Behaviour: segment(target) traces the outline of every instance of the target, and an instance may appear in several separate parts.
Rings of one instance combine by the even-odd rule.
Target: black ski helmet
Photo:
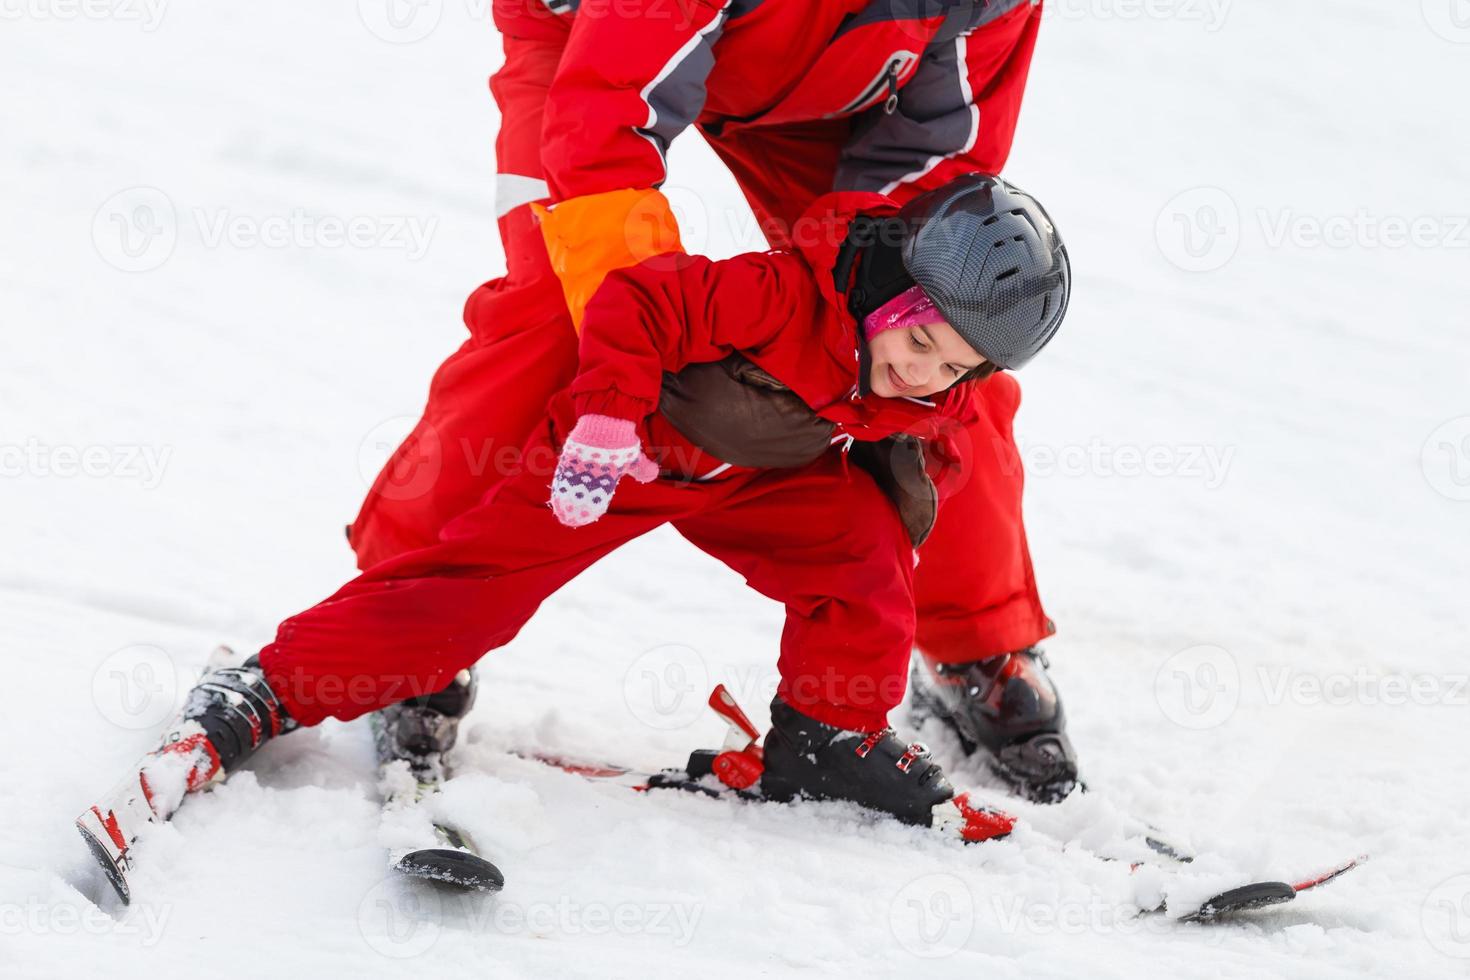
[[[1029,361],[1053,338],[1065,315],[1070,292],[1070,267],[1067,250],[1049,217],[1037,199],[997,176],[975,173],[964,175],[907,203],[897,215],[906,228],[900,251],[903,266],[958,333],[982,356],[1002,369],[1017,369]]]

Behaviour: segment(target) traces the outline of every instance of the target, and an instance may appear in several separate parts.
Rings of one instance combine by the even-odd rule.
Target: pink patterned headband
[[[863,320],[864,337],[870,341],[875,335],[887,330],[944,322],[944,317],[918,284],[914,285],[882,305]]]

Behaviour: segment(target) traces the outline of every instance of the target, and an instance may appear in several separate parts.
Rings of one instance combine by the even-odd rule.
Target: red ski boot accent
[[[763,751],[758,742],[761,734],[722,683],[713,689],[708,701],[709,706],[726,721],[728,728],[722,751],[714,760],[711,767],[714,774],[723,784],[738,790],[747,790],[760,780],[765,768]]]
[[[738,705],[723,684],[717,684],[708,700],[709,706],[727,722],[731,730],[727,736],[726,745],[735,748],[743,748],[759,740],[761,734],[745,713]],[[740,739],[744,735],[743,745]]]
[[[759,781],[764,771],[764,763],[760,746],[751,746],[741,751],[724,751],[717,756],[712,765],[712,769],[715,775],[723,784],[738,790],[749,789]]]
[[[953,833],[966,842],[979,842],[1005,837],[1014,829],[1016,818],[1002,811],[970,804],[968,793],[961,793],[951,799],[934,807],[932,828]]]

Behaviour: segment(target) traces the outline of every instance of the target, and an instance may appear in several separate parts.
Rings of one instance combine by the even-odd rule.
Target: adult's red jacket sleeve
[[[575,18],[559,68],[548,93],[543,126],[543,163],[553,202],[625,188],[659,187],[666,177],[665,157],[669,144],[704,108],[706,79],[714,64],[713,48],[728,17],[730,0],[620,0],[612,5],[586,3]]]

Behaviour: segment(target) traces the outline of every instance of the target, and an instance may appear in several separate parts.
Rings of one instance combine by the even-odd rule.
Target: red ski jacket
[[[1039,0],[497,0],[497,22],[506,33],[537,30],[537,4],[575,19],[545,109],[542,158],[554,202],[618,189],[658,187],[665,178],[665,153],[675,136],[692,123],[716,137],[746,128],[850,120],[832,190],[875,191],[903,201],[967,171],[1000,172],[1009,153],[1041,14]]]
[[[855,215],[892,213],[898,207],[892,199],[870,193],[835,193],[816,200],[798,224],[798,249],[746,254],[719,261],[674,252],[610,274],[588,306],[579,351],[580,369],[570,388],[575,415],[594,413],[642,421],[657,409],[665,373],[675,373],[689,365],[719,361],[737,352],[789,388],[821,418],[834,424],[834,434],[872,443],[899,432],[930,439],[978,418],[974,383],[961,382],[930,399],[881,397],[863,393],[860,329],[836,289],[833,271],[848,225]]]

